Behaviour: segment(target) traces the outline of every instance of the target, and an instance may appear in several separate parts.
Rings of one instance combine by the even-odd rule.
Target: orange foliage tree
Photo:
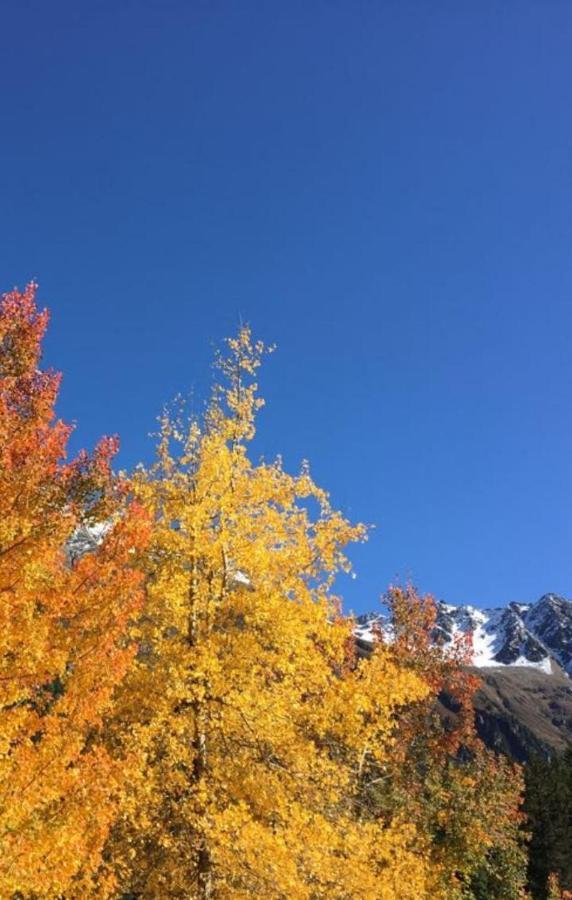
[[[132,564],[133,552],[145,542],[147,525],[141,512],[127,503],[123,492],[114,485],[109,464],[117,446],[114,440],[103,440],[91,456],[84,452],[71,462],[64,461],[71,428],[54,417],[60,375],[39,369],[42,339],[47,325],[47,312],[36,309],[34,284],[24,291],[5,294],[0,302],[0,896],[50,897],[82,896],[99,865],[100,855],[128,767],[107,754],[99,737],[99,727],[113,692],[131,663],[133,651],[125,640],[126,628],[140,604],[140,577]],[[81,553],[81,529],[92,551]]]
[[[202,422],[164,416],[156,467],[139,470],[129,483],[112,476],[113,439],[67,463],[66,449],[71,429],[54,416],[60,376],[38,368],[47,315],[36,308],[34,285],[1,298],[0,312],[0,897],[55,900],[94,897],[285,898],[511,900],[524,896],[524,858],[518,834],[519,774],[486,752],[475,734],[471,698],[477,683],[467,669],[469,647],[462,643],[446,651],[435,642],[435,603],[410,587],[390,590],[394,640],[378,643],[369,659],[355,659],[350,621],[342,619],[333,589],[336,574],[349,568],[345,547],[366,534],[339,514],[305,468],[292,477],[279,462],[253,464],[248,453],[261,403],[255,378],[265,348],[243,328],[217,362],[222,378]],[[447,697],[447,712],[437,707]]]
[[[432,896],[451,899],[472,898],[476,900],[515,900],[525,896],[526,855],[523,844],[522,817],[519,811],[523,786],[520,769],[485,749],[475,730],[473,697],[480,681],[471,669],[472,637],[460,635],[450,646],[440,644],[436,626],[437,606],[431,595],[420,596],[412,585],[391,588],[384,599],[391,612],[391,640],[385,643],[396,663],[415,672],[431,689],[425,697],[397,711],[394,752],[389,763],[382,767],[374,766],[369,778],[367,801],[383,816],[393,816],[398,809],[406,809],[422,838],[420,849],[429,855],[433,877]]]

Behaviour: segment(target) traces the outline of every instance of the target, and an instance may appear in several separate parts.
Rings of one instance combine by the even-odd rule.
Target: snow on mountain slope
[[[439,601],[434,639],[446,646],[458,635],[472,633],[474,654],[472,663],[478,667],[524,666],[534,668],[549,674],[560,669],[572,678],[572,602],[555,594],[547,594],[531,605],[512,603],[505,607],[490,609],[480,609],[470,606],[452,606]],[[366,644],[372,643],[379,628],[390,641],[391,636],[387,618],[378,614],[368,614],[357,618],[355,632],[358,639]]]
[[[107,521],[100,523],[79,525],[67,542],[65,548],[68,563],[71,567],[83,556],[87,553],[92,552],[102,543],[107,533],[112,526],[112,522]]]

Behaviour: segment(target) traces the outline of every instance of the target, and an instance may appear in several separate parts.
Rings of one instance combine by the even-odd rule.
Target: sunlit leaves
[[[36,309],[33,284],[22,293],[7,294],[0,305],[0,896],[59,897],[74,885],[74,891],[97,870],[125,773],[119,760],[113,760],[98,739],[98,730],[115,688],[132,662],[133,650],[127,643],[127,626],[140,603],[140,577],[132,565],[133,553],[144,544],[146,527],[143,511],[125,509],[111,476],[110,463],[117,442],[105,439],[91,456],[83,453],[70,463],[64,460],[70,430],[53,415],[59,376],[39,370],[41,345],[48,315]],[[80,523],[104,516],[110,521],[102,546],[71,565],[64,546]]]
[[[255,379],[267,349],[243,327],[215,360],[219,381],[203,418],[189,417],[183,406],[161,416],[156,465],[119,479],[110,472],[117,441],[108,439],[69,463],[65,455],[70,429],[53,414],[60,377],[38,367],[47,314],[36,309],[34,286],[2,298],[0,317],[0,898],[71,900],[77,898],[275,898],[279,900],[399,900],[520,897],[522,864],[517,811],[518,774],[485,754],[475,738],[470,700],[475,684],[464,668],[467,647],[445,656],[432,640],[434,606],[409,588],[390,592],[395,638],[389,646],[380,641],[369,659],[356,659],[351,622],[341,616],[336,579],[350,568],[346,548],[368,534],[337,511],[304,462],[296,475],[286,472],[281,461],[253,463],[248,452],[262,403]],[[456,699],[456,720],[446,729],[434,706],[443,691]]]
[[[413,854],[415,827],[372,820],[356,804],[362,758],[368,751],[383,760],[391,747],[394,711],[405,703],[424,697],[428,688],[415,673],[400,668],[381,651],[369,662],[354,660],[350,622],[340,619],[338,599],[330,592],[337,573],[350,568],[344,550],[350,542],[366,538],[364,527],[352,525],[330,505],[328,495],[314,484],[306,464],[298,475],[286,474],[280,462],[252,464],[247,451],[261,404],[253,379],[265,349],[243,328],[228,344],[228,355],[216,361],[223,378],[202,423],[163,417],[157,467],[136,477],[133,490],[154,520],[153,538],[147,558],[148,590],[140,631],[147,652],[124,686],[112,730],[113,740],[130,753],[140,754],[142,776],[133,782],[125,813],[109,850],[124,889],[147,896],[289,897],[397,897],[421,897],[426,876],[424,859]]]

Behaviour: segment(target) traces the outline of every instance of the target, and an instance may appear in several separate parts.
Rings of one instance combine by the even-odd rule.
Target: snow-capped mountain
[[[572,601],[551,593],[544,595],[535,603],[529,605],[512,603],[504,607],[489,609],[480,609],[470,606],[452,606],[439,601],[434,638],[445,646],[459,634],[471,633],[474,651],[473,664],[480,668],[488,667],[523,666],[537,669],[549,674],[561,670],[572,678]],[[378,614],[367,614],[356,619],[356,638],[365,645],[373,643],[375,633],[378,628],[391,639],[386,618]]]
[[[113,525],[109,520],[105,522],[92,524],[80,524],[76,529],[68,540],[65,546],[65,551],[68,564],[72,566],[87,553],[92,552],[102,543],[107,533]]]

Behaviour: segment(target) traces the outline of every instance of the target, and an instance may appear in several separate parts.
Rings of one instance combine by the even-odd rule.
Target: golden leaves
[[[355,659],[351,622],[339,616],[340,601],[332,592],[338,574],[350,571],[347,545],[367,538],[366,528],[348,522],[313,479],[306,462],[296,476],[285,472],[281,461],[253,464],[247,452],[262,402],[255,379],[267,348],[243,327],[215,363],[221,376],[203,420],[196,421],[181,409],[162,415],[156,465],[114,480],[109,464],[117,443],[104,440],[93,454],[62,464],[69,429],[53,419],[58,377],[36,372],[46,315],[36,312],[33,287],[3,299],[0,315],[0,543],[0,897],[111,898],[130,894],[147,899],[272,897],[278,900],[411,900],[456,897],[486,846],[515,848],[505,822],[515,812],[505,767],[477,755],[470,769],[441,765],[454,741],[428,740],[425,730],[436,693],[445,680],[466,695],[470,686],[457,660],[442,661],[428,639],[432,611],[412,593],[395,593],[395,605],[416,629],[399,633],[391,649],[380,645],[368,660]],[[69,554],[64,547],[78,527],[106,521],[89,553]],[[492,797],[501,800],[502,816],[495,827]]]
[[[134,726],[142,768],[108,853],[123,860],[123,889],[154,898],[159,882],[166,896],[176,896],[182,883],[192,896],[244,897],[390,897],[405,865],[410,869],[411,897],[417,897],[424,880],[424,862],[407,849],[414,829],[364,819],[354,801],[365,747],[382,756],[389,745],[395,708],[426,695],[427,688],[416,674],[402,670],[380,651],[371,661],[357,665],[352,654],[351,624],[337,616],[338,600],[329,592],[337,573],[349,569],[345,546],[366,536],[362,526],[353,526],[331,506],[327,493],[314,484],[306,464],[296,477],[285,472],[281,463],[252,465],[246,452],[260,403],[253,378],[265,349],[244,329],[227,343],[229,355],[216,363],[226,382],[217,387],[203,423],[163,417],[158,466],[138,473],[132,489],[156,521],[145,564],[148,574],[146,605],[138,628],[148,652],[121,690],[114,726],[119,741],[133,749]],[[132,808],[145,811],[133,820]]]

